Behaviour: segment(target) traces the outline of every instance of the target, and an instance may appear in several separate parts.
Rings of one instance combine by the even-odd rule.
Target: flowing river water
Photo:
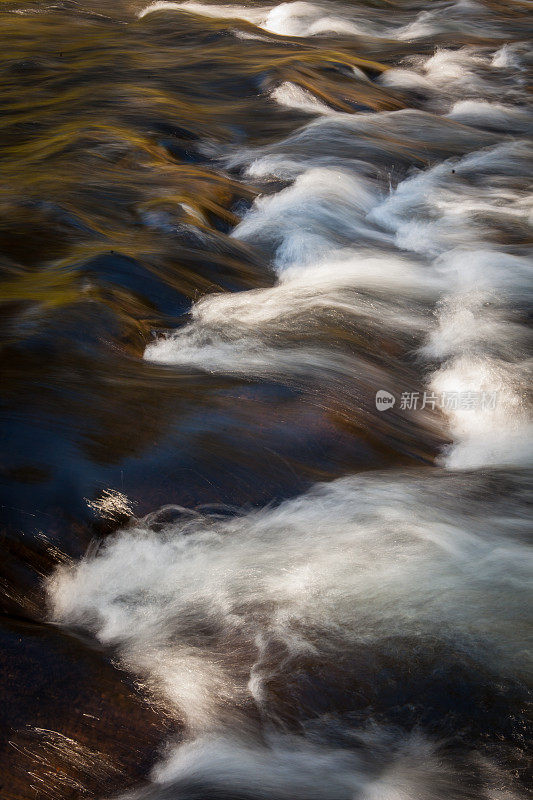
[[[528,540],[528,468],[531,464],[530,366],[531,248],[531,3],[521,0],[371,0],[232,4],[127,0],[1,0],[0,230],[2,321],[1,447],[2,561],[0,793],[5,800],[63,800],[87,797],[157,800],[518,800],[527,796],[531,544]]]

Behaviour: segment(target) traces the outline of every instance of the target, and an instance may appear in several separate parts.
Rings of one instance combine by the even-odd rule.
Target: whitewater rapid
[[[433,679],[451,697],[465,684],[476,705],[487,691],[518,705],[528,678],[526,594],[530,591],[524,468],[531,464],[531,413],[524,389],[531,366],[524,312],[530,302],[531,260],[516,246],[532,219],[530,180],[532,118],[523,101],[523,47],[447,46],[372,78],[384,86],[423,92],[420,108],[378,113],[339,113],[301,87],[287,81],[265,94],[265,100],[308,113],[309,121],[274,145],[217,152],[218,164],[266,187],[233,230],[232,237],[259,250],[275,277],[272,287],[231,294],[206,295],[193,305],[186,323],[146,347],[145,359],[173,367],[277,381],[310,393],[317,405],[337,402],[347,416],[355,392],[364,424],[377,427],[391,412],[415,437],[428,430],[448,440],[434,466],[347,476],[272,507],[228,514],[169,507],[130,524],[77,563],[60,568],[47,585],[53,620],[87,629],[109,646],[159,704],[185,723],[184,741],[170,742],[141,797],[403,800],[458,798],[505,800],[521,795],[503,764],[517,744],[512,742],[499,763],[476,744],[476,708],[455,707],[438,728],[423,717]],[[245,21],[279,36],[307,37],[328,33],[409,39],[453,32],[468,21],[492,35],[498,23],[471,1],[420,13],[408,23],[367,22],[356,4],[328,8],[300,1],[272,7],[218,6],[190,3],[152,3],[141,16],[164,9]],[[424,376],[419,396],[457,400],[402,417],[400,395],[413,392],[418,371]],[[343,346],[342,326],[357,332],[364,344],[384,336],[402,343],[397,356],[378,347],[360,352]],[[461,759],[445,748],[454,727],[467,731]],[[372,399],[380,388],[395,394],[395,411],[377,410]],[[390,707],[380,705],[379,693],[391,691]],[[484,406],[473,408],[471,398],[491,398]]]

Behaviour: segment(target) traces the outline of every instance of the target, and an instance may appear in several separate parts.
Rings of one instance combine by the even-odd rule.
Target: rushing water
[[[531,548],[528,542],[528,467],[531,461],[528,316],[531,304],[531,109],[528,103],[531,4],[523,0],[374,0],[231,4],[188,2],[2,0],[1,102],[2,406],[2,666],[7,679],[0,717],[6,740],[0,755],[5,800],[123,797],[138,800],[515,800],[527,796],[527,774]]]

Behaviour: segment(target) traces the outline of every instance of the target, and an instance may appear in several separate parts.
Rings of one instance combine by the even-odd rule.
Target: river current
[[[375,0],[230,4],[190,2],[3,2],[0,236],[3,370],[2,403],[3,620],[0,635],[5,682],[0,717],[6,736],[0,759],[6,800],[90,798],[133,800],[520,800],[528,795],[531,578],[530,499],[531,435],[530,376],[531,241],[530,3],[519,0]]]

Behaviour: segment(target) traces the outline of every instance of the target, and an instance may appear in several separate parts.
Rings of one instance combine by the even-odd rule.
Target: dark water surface
[[[528,318],[531,304],[531,3],[510,0],[242,3],[2,2],[0,69],[1,424],[1,594],[0,795],[7,800],[96,797],[303,800],[513,800],[527,793],[528,607],[528,467],[531,463]],[[394,394],[395,404],[384,412],[375,405],[378,390]]]

